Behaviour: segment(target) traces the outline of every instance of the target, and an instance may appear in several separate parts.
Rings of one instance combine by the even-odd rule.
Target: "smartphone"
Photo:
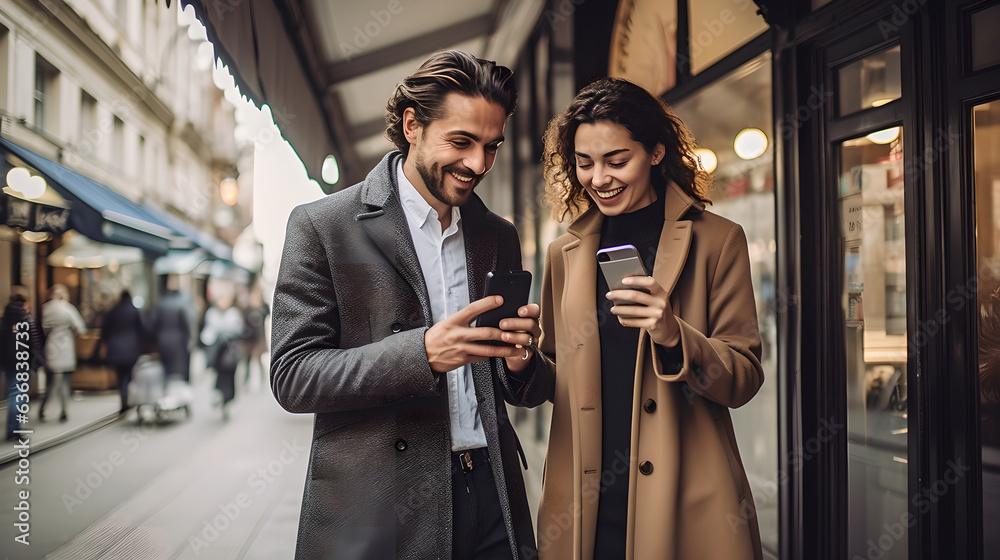
[[[610,290],[631,289],[649,293],[646,289],[623,285],[622,280],[630,276],[644,276],[648,275],[643,265],[637,249],[634,245],[629,244],[602,249],[597,252],[597,258]],[[615,302],[616,305],[634,305],[630,302]]]
[[[487,274],[485,292],[485,296],[498,295],[503,296],[503,304],[499,307],[482,313],[475,321],[475,327],[490,327],[499,328],[499,322],[505,318],[518,317],[518,309],[527,304],[531,285],[531,274],[527,271],[492,271]],[[492,340],[482,341],[482,343],[496,345],[505,345],[508,343]]]

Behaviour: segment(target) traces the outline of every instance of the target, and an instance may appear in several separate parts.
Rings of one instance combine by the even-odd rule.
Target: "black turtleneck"
[[[599,268],[597,283],[597,304],[601,350],[602,430],[602,452],[601,493],[598,506],[595,558],[623,558],[625,554],[629,475],[629,462],[635,368],[639,329],[623,327],[609,310],[614,304],[605,297],[610,288]],[[630,243],[636,247],[647,273],[652,273],[659,239],[664,223],[663,196],[651,204],[634,212],[604,218],[600,241],[601,249]]]

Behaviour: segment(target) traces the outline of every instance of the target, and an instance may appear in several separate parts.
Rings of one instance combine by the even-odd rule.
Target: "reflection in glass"
[[[1000,532],[990,529],[1000,516],[1000,156],[1000,100],[974,107],[973,113],[974,135],[974,159],[976,199],[977,296],[978,306],[980,404],[982,437],[982,465],[984,544],[984,558],[1000,558]]]
[[[907,397],[906,374],[907,346],[902,128],[897,138],[889,143],[877,143],[864,136],[843,142],[840,148],[839,192],[844,274],[842,300],[844,314],[847,388],[849,511],[849,557],[876,558],[887,560],[907,558],[907,534],[910,526],[907,499]]]
[[[747,405],[732,411],[734,426],[743,462],[752,488],[763,548],[775,558],[778,553],[778,493],[787,490],[779,485],[792,473],[780,473],[778,463],[778,409],[777,388],[781,383],[777,378],[777,323],[780,314],[788,309],[789,300],[775,290],[776,266],[775,207],[772,146],[768,145],[760,156],[748,161],[736,156],[733,140],[740,130],[753,127],[772,137],[771,115],[772,97],[770,54],[766,53],[673,107],[695,135],[698,145],[714,152],[716,161],[714,173],[715,185],[710,194],[714,204],[708,210],[739,223],[746,233],[751,261],[751,272],[762,344],[762,364],[766,380],[759,392]]]
[[[876,53],[838,69],[838,83],[839,115],[843,116],[866,109],[880,106],[899,98],[901,94],[900,47],[897,45],[886,50]]]

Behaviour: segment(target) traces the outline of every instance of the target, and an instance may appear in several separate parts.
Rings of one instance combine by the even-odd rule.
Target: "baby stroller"
[[[193,393],[188,383],[178,376],[166,376],[163,364],[156,355],[145,354],[140,357],[133,369],[132,381],[129,385],[129,400],[136,408],[139,423],[163,423],[182,411],[186,418],[190,417],[190,409],[193,398]]]

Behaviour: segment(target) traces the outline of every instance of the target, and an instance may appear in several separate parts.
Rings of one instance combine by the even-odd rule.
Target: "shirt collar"
[[[400,158],[397,163],[396,175],[399,186],[399,193],[401,204],[405,210],[415,222],[419,228],[423,228],[430,219],[437,223],[439,216],[436,210],[427,202],[416,188],[403,173],[403,162],[405,158]],[[452,218],[450,229],[456,228],[461,219],[461,215],[458,207],[451,206]]]

